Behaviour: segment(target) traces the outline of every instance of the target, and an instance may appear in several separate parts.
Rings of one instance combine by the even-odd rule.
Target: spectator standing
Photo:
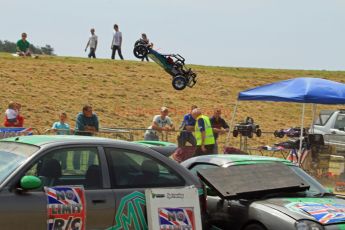
[[[195,132],[196,144],[197,146],[195,154],[196,156],[203,155],[212,154],[215,142],[215,140],[209,117],[202,115],[201,109],[197,108],[192,110],[192,115],[193,117],[196,121],[195,128]]]
[[[181,130],[179,137],[178,135],[178,147],[184,147],[188,141],[192,146],[196,146],[196,140],[192,132],[194,132],[195,126],[195,122],[196,122],[191,113],[192,113],[193,109],[196,109],[197,107],[196,105],[192,105],[191,108],[190,113],[186,114],[180,127],[180,131]]]
[[[90,35],[89,40],[86,46],[85,51],[86,53],[88,46],[90,49],[90,53],[89,51],[88,57],[91,58],[91,57],[96,58],[96,54],[95,54],[97,47],[98,41],[98,37],[95,33],[95,29],[93,27],[90,31],[91,33],[91,37]]]
[[[30,45],[30,43],[25,39],[27,39],[27,35],[26,33],[22,33],[21,37],[22,37],[21,39],[17,41],[16,45],[17,53],[20,56],[31,56]]]
[[[115,24],[114,27],[115,32],[114,33],[112,42],[111,46],[112,52],[111,59],[115,59],[115,54],[117,49],[120,58],[123,60],[125,58],[123,58],[121,49],[122,43],[122,32],[119,31],[119,28],[117,24]]]
[[[221,117],[221,109],[217,108],[215,109],[214,110],[214,114],[210,119],[211,124],[214,134],[215,139],[215,143],[213,151],[214,154],[218,154],[218,147],[217,140],[220,134],[223,134],[229,132],[229,126],[225,120]]]
[[[154,117],[151,125],[145,133],[144,136],[144,140],[160,141],[159,140],[158,132],[175,130],[174,129],[174,126],[172,121],[170,117],[168,115],[168,108],[166,107],[161,107],[161,110],[160,115],[155,115]]]
[[[94,133],[99,131],[99,121],[97,115],[93,113],[92,106],[88,105],[85,105],[80,113],[77,115],[76,122],[75,130],[76,132],[75,134],[77,135],[92,136]]]
[[[55,131],[57,135],[69,135],[70,133],[70,127],[68,123],[66,123],[67,119],[67,114],[64,112],[62,112],[59,116],[59,121],[55,122],[54,123],[51,129]]]

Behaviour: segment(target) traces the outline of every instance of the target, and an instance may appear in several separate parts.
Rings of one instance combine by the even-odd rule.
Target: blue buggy
[[[168,73],[172,76],[172,86],[177,90],[183,90],[187,86],[191,88],[195,85],[197,75],[191,69],[186,67],[184,58],[178,54],[162,54],[152,49],[152,44],[148,44],[141,41],[143,40],[138,40],[135,44],[133,52],[135,56],[140,59],[144,58],[147,56],[159,65]]]

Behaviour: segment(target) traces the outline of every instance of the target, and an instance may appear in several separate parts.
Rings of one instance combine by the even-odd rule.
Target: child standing
[[[69,124],[66,123],[67,118],[67,114],[64,112],[62,112],[59,116],[60,121],[58,121],[53,124],[52,128],[56,133],[58,135],[69,135],[70,133],[70,128]]]

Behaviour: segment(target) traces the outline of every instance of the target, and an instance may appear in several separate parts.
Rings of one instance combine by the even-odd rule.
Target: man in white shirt
[[[112,42],[111,46],[112,52],[111,59],[115,59],[115,54],[117,49],[120,58],[123,60],[122,51],[121,53],[122,38],[122,34],[119,30],[119,28],[117,24],[115,24],[114,27],[115,33],[114,33]]]
[[[97,47],[98,39],[98,38],[95,34],[95,29],[93,28],[90,30],[91,34],[91,35],[85,49],[85,53],[86,52],[88,47],[90,47],[90,51],[88,55],[89,58],[94,57],[92,58],[96,58],[95,52]]]
[[[172,122],[172,121],[168,115],[168,108],[166,107],[161,107],[161,114],[159,115],[155,115],[153,119],[152,124],[145,133],[144,138],[144,140],[159,141],[158,131],[159,132],[166,131],[170,131],[174,130],[174,126]]]

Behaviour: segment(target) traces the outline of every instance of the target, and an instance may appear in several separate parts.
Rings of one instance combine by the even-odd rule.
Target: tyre
[[[249,138],[252,138],[253,136],[253,132],[249,132],[247,133]]]
[[[276,130],[274,132],[274,137],[278,137],[279,132],[280,131]]]
[[[256,131],[256,135],[257,137],[261,137],[262,133],[261,129],[257,129]]]
[[[172,85],[175,90],[183,90],[187,85],[187,81],[185,77],[181,76],[178,76],[174,77],[172,81]]]
[[[146,57],[148,53],[148,48],[144,45],[137,45],[136,47],[135,45],[133,52],[135,57],[139,58],[140,59]]]
[[[251,224],[247,225],[244,229],[245,230],[265,230],[267,229],[263,226],[259,224]]]
[[[239,133],[238,130],[233,130],[233,136],[236,137],[237,137]]]

